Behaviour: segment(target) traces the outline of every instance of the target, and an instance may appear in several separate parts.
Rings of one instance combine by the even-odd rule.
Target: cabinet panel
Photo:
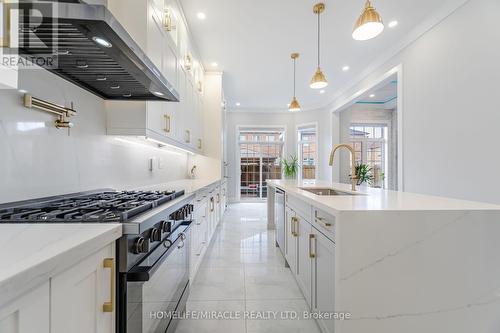
[[[5,306],[0,309],[0,333],[49,333],[50,325],[49,321],[50,315],[49,309],[50,308],[49,283],[48,280],[45,284],[31,291]]]
[[[320,232],[314,228],[313,229],[314,238],[313,249],[315,254],[315,258],[313,262],[313,288],[314,290],[313,305],[312,311],[334,313],[335,287],[335,243]],[[318,320],[319,324],[325,332],[332,333],[334,332],[334,319],[328,320]]]
[[[115,305],[115,300],[110,297],[115,294],[111,290],[112,284],[110,280],[116,278],[112,275],[112,270],[104,267],[104,258],[114,258],[114,245],[102,249],[61,274],[53,278],[51,282],[51,313],[52,333],[65,333],[69,332],[78,333],[112,333],[115,329],[115,316],[114,309],[110,312],[104,312],[103,303],[110,302]]]
[[[295,274],[297,266],[297,254],[296,256],[297,249],[296,216],[295,212],[287,207],[286,212],[286,219],[285,228],[286,233],[285,256],[292,272]]]
[[[304,220],[297,216],[297,221],[296,223],[298,232],[297,241],[297,256],[296,279],[308,305],[311,306],[312,284],[312,275],[311,240],[310,236],[312,231],[312,227],[308,221]]]
[[[156,66],[157,68],[162,69],[163,67],[163,57],[164,39],[162,23],[160,18],[155,10],[151,8],[148,14],[148,19],[147,48],[147,52],[149,57]]]

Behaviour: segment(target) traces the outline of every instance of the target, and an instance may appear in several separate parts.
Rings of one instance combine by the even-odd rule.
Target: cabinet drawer
[[[310,221],[312,220],[311,214],[312,208],[312,206],[297,198],[286,194],[286,204],[298,214],[302,216],[305,220]]]
[[[322,231],[330,238],[335,241],[334,235],[335,231],[335,224],[336,220],[335,216],[331,214],[317,208],[313,207],[312,209],[313,213],[313,217],[312,221],[314,221],[313,224],[318,230]]]

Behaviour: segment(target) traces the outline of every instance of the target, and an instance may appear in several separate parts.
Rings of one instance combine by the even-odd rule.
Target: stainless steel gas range
[[[183,312],[189,291],[189,229],[192,222],[193,202],[194,195],[185,195],[184,191],[175,192],[117,191],[107,189],[5,204],[0,205],[0,223],[123,223],[123,235],[116,243],[118,264],[117,277],[117,332],[122,333],[155,333],[174,332],[176,325],[176,314]]]

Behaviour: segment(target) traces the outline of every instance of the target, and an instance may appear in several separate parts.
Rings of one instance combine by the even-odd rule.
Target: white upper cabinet
[[[107,131],[109,135],[126,135],[147,137],[171,145],[200,154],[203,150],[202,107],[202,96],[204,84],[204,69],[196,55],[180,5],[177,0],[108,0],[108,7],[120,22],[142,48],[167,80],[172,84],[179,95],[179,102],[159,102],[107,101]]]

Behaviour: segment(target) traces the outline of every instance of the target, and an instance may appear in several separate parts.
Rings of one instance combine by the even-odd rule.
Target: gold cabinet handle
[[[185,132],[185,141],[186,143],[190,143],[190,132],[191,131],[187,130]]]
[[[110,277],[110,302],[105,302],[103,305],[103,312],[112,312],[114,311],[115,291],[115,262],[114,264],[115,259],[113,258],[105,258],[103,261],[103,266],[104,268],[108,268],[111,270]]]
[[[319,218],[318,213],[319,212],[315,211],[315,220],[320,223],[321,223],[326,227],[331,227],[332,225],[332,223],[331,223],[326,219],[322,217],[320,217]]]
[[[211,197],[210,202],[210,211],[213,212],[214,210],[214,197]]]
[[[221,194],[217,193],[217,203],[220,203],[220,195]]]
[[[164,116],[165,120],[165,126],[164,131],[168,133],[170,133],[171,129],[171,119],[170,115],[165,114]]]
[[[309,257],[311,258],[315,258],[316,256],[315,244],[316,244],[315,240],[316,236],[314,234],[310,234],[309,237]],[[314,250],[313,247],[313,241],[314,243]]]
[[[198,149],[202,149],[202,139],[198,139]]]
[[[297,237],[298,237],[298,225],[299,219],[296,217],[292,217],[291,224],[292,222],[292,236]]]

